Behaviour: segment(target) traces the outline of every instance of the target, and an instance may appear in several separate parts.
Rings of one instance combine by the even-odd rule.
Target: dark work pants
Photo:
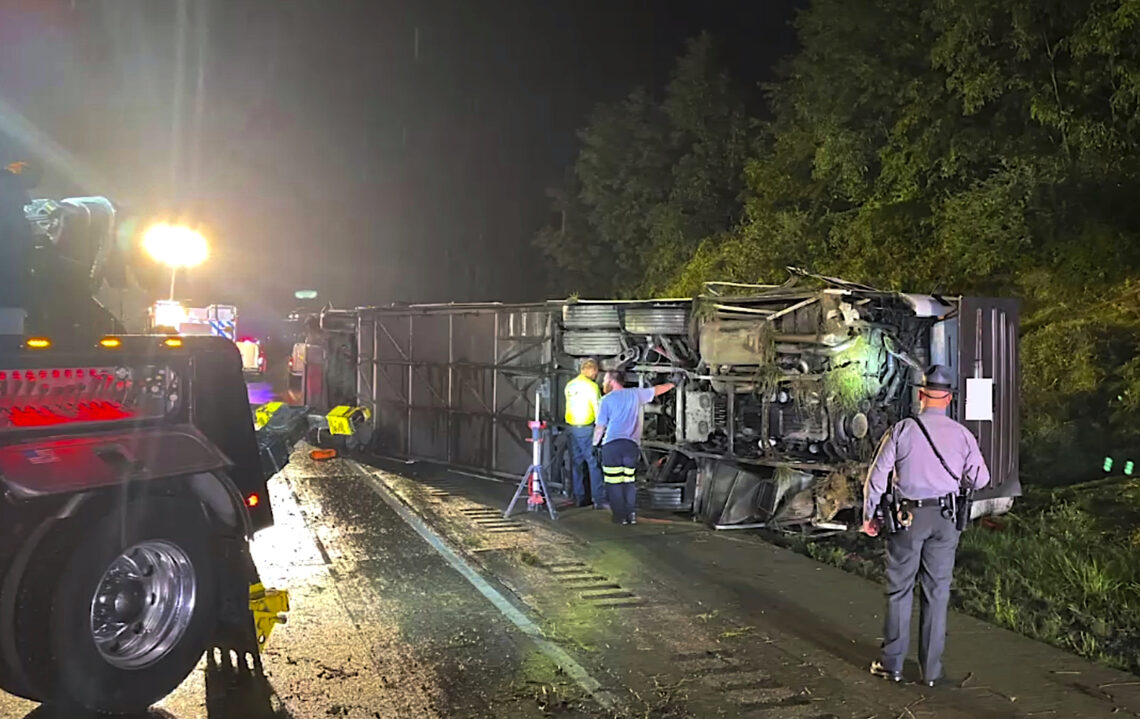
[[[943,677],[942,656],[945,644],[948,604],[956,551],[960,535],[952,521],[943,517],[937,507],[913,509],[914,518],[911,528],[887,537],[886,597],[887,604],[883,635],[882,662],[887,671],[900,672],[908,650],[915,579],[919,578],[921,584],[919,661],[924,679],[933,680]]]
[[[639,453],[638,445],[634,441],[626,439],[619,439],[604,444],[602,448],[602,468],[614,521],[618,523],[629,518],[635,511],[636,493],[635,474]]]
[[[614,522],[619,523],[623,520],[629,519],[631,515],[635,513],[636,497],[636,486],[633,480],[616,483],[607,483],[607,492]]]
[[[595,505],[603,505],[606,501],[604,494],[602,472],[592,444],[594,431],[593,425],[585,426],[568,426],[571,459],[573,495],[578,503],[584,502],[587,497],[584,473],[582,469],[583,463],[586,466],[590,482],[590,498]]]

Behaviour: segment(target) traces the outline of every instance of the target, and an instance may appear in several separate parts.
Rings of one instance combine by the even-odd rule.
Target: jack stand
[[[541,446],[543,442],[543,434],[546,429],[546,423],[539,420],[539,397],[536,393],[536,405],[535,420],[528,422],[528,426],[531,430],[532,436],[528,441],[532,443],[532,462],[523,475],[519,485],[503,515],[504,518],[509,518],[517,502],[523,494],[527,492],[527,505],[528,511],[539,511],[544,503],[552,520],[557,520],[557,512],[551,499],[543,477],[541,454]]]

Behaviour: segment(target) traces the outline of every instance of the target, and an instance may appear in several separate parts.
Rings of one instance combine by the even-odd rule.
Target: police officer
[[[871,664],[871,673],[880,677],[900,682],[909,640],[915,576],[921,580],[921,617],[919,659],[924,684],[932,687],[943,678],[942,655],[944,649],[949,595],[959,535],[951,513],[944,509],[961,488],[980,489],[989,483],[990,476],[974,436],[963,426],[946,415],[952,396],[952,375],[946,367],[936,365],[928,368],[919,391],[920,415],[898,422],[883,438],[865,484],[863,533],[876,537],[884,526],[874,513],[892,480],[897,496],[908,500],[912,518],[910,526],[887,536],[886,607],[881,658]]]
[[[587,359],[581,363],[579,374],[567,383],[564,390],[565,404],[565,421],[568,426],[572,472],[573,495],[578,506],[588,505],[582,466],[585,462],[590,480],[590,493],[595,509],[608,509],[606,500],[601,468],[592,443],[595,422],[601,399],[601,392],[596,380],[599,370],[597,362],[592,359]]]

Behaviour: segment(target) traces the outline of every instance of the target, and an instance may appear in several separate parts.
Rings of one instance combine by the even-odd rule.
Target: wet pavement
[[[667,717],[785,717],[793,719],[896,717],[912,702],[923,703],[923,696],[889,687],[871,678],[863,668],[846,664],[781,630],[777,622],[757,622],[736,612],[721,587],[708,594],[692,593],[693,579],[678,555],[652,560],[637,551],[642,542],[659,540],[663,533],[686,542],[708,537],[705,529],[688,521],[643,517],[637,527],[614,526],[607,513],[584,509],[564,510],[559,521],[551,523],[541,514],[519,512],[504,521],[501,511],[511,488],[457,475],[438,474],[425,467],[416,481],[392,472],[379,472],[375,478],[430,520],[455,546],[464,546],[481,568],[505,583],[543,621],[547,631],[597,669],[599,679],[619,697],[622,712],[628,716]],[[914,710],[913,716],[967,717],[978,714],[943,705],[937,715]]]
[[[610,634],[603,649],[593,645],[618,681],[641,698],[650,697],[651,716],[1076,717],[1140,716],[1140,681],[1134,677],[954,612],[949,620],[948,685],[930,689],[914,683],[918,668],[908,662],[906,682],[894,686],[869,677],[866,667],[878,651],[883,601],[881,586],[769,544],[751,532],[714,532],[672,513],[644,513],[636,527],[612,526],[606,513],[582,509],[565,510],[555,523],[537,514],[519,517],[520,532],[493,539],[485,525],[460,519],[506,505],[513,488],[415,464],[378,475],[458,544],[470,546],[474,558],[516,591],[567,641],[588,643],[602,621],[585,610],[583,585],[633,595],[624,601],[640,609],[626,612],[615,644]],[[645,657],[668,657],[663,668]],[[641,704],[627,705],[633,715],[642,716]]]
[[[716,533],[672,515],[645,516],[636,528],[613,526],[605,513],[582,509],[565,510],[557,523],[525,511],[504,519],[501,512],[514,487],[416,465],[366,467],[344,459],[315,464],[301,450],[269,487],[278,525],[257,535],[253,552],[265,583],[290,589],[293,609],[287,625],[277,628],[264,654],[264,678],[219,656],[205,661],[178,690],[150,713],[151,719],[282,719],[424,717],[741,717],[805,719],[1128,715],[1128,707],[1061,688],[1061,700],[1012,697],[990,689],[994,679],[950,691],[881,683],[866,674],[866,660],[874,654],[873,637],[832,608],[853,605],[857,584],[773,547]],[[0,694],[0,719],[57,717],[52,710]]]
[[[268,362],[267,371],[262,376],[246,374],[247,397],[251,406],[255,407],[273,401],[282,401],[292,405],[301,405],[303,401],[300,378],[291,374],[289,370],[287,359],[275,357]]]
[[[179,689],[150,712],[153,718],[189,719],[199,717],[245,719],[343,717],[594,717],[594,704],[580,701],[584,693],[518,629],[389,507],[349,466],[339,462],[317,465],[300,455],[296,463],[272,481],[271,493],[277,525],[259,534],[253,552],[265,585],[289,588],[293,607],[288,624],[277,629],[263,655],[265,678],[259,681],[246,671],[220,670],[206,661]],[[4,719],[57,717],[59,713],[0,693],[0,716]]]

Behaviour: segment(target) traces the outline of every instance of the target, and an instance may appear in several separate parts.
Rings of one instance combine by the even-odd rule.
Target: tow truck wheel
[[[36,585],[37,574],[46,575],[28,569],[40,566],[42,558],[51,556],[51,546],[58,537],[40,527],[26,540],[0,584],[0,677],[0,690],[32,701],[41,702],[46,696],[40,676],[34,670],[43,666],[26,661],[42,646],[47,629],[46,618],[50,609],[42,589],[43,584]]]
[[[56,586],[50,625],[51,648],[55,661],[55,693],[60,700],[100,712],[121,713],[140,712],[175,689],[194,668],[212,636],[217,618],[216,578],[211,555],[211,527],[195,502],[163,497],[134,502],[80,534],[73,557],[65,564]]]

